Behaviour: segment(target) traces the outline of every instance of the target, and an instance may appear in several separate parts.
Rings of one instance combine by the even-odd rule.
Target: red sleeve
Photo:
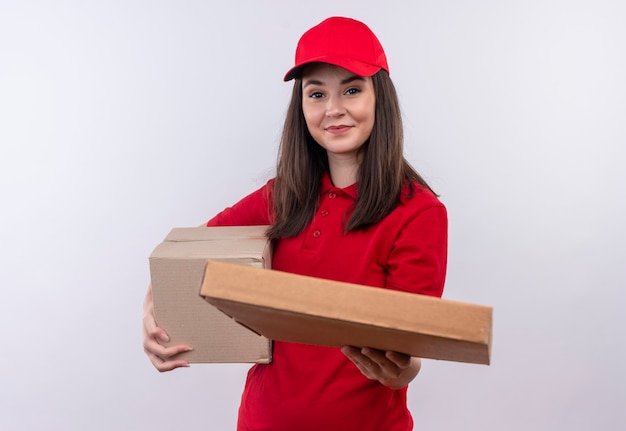
[[[404,225],[395,242],[388,261],[389,274],[387,281],[388,286],[395,289],[433,296],[441,297],[445,281],[447,262],[447,213],[443,204],[425,209],[417,214]]]
[[[271,224],[271,208],[270,204],[271,198],[271,191],[274,183],[272,179],[261,188],[250,194],[242,199],[234,205],[225,209],[207,222],[207,226],[243,226],[266,225]]]

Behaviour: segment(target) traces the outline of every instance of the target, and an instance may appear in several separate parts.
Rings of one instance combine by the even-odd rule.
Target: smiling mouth
[[[345,125],[341,125],[339,126],[330,126],[325,129],[328,133],[335,134],[340,134],[344,133],[348,131],[353,127]]]

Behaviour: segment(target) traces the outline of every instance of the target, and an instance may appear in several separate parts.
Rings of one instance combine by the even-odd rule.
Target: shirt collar
[[[333,185],[330,176],[328,172],[324,172],[322,177],[321,192],[321,196],[333,190],[336,193],[345,194],[352,198],[352,199],[356,200],[357,196],[357,182],[345,188],[338,188]]]

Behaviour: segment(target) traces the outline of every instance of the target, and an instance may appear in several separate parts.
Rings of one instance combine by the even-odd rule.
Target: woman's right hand
[[[165,331],[157,325],[154,315],[152,292],[151,286],[149,286],[144,302],[143,325],[143,344],[144,350],[150,360],[157,370],[161,372],[169,371],[181,367],[190,367],[187,361],[173,358],[180,353],[187,352],[192,350],[191,346],[185,345],[177,345],[168,347],[161,345],[159,341],[165,342],[169,341],[169,337]]]

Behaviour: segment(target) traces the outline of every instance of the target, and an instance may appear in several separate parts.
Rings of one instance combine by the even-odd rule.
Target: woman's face
[[[360,77],[342,68],[324,63],[318,63],[305,68],[302,79],[303,98],[302,107],[308,130],[317,143],[325,149],[330,157],[338,156],[343,157],[356,158],[358,151],[368,139],[372,131],[375,118],[375,95],[371,77]]]

